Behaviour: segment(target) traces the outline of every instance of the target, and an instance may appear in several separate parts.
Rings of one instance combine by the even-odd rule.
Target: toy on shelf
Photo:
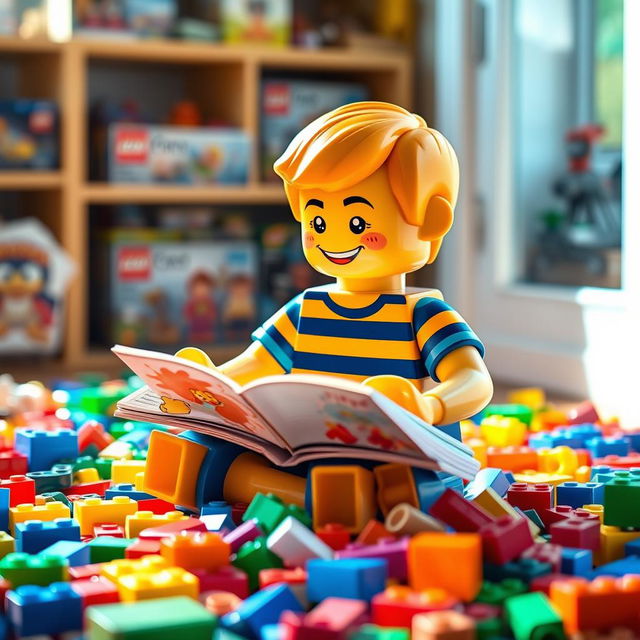
[[[221,17],[223,36],[224,40],[229,43],[237,43],[248,42],[283,46],[289,43],[291,37],[292,5],[291,0],[221,0]]]
[[[73,271],[73,266],[69,258],[56,241],[50,231],[35,219],[25,218],[0,226],[0,353],[8,354],[27,353],[53,353],[58,349],[62,332],[64,295]]]

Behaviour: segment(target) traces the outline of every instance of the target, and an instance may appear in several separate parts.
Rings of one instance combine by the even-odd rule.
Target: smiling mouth
[[[347,264],[353,261],[364,247],[363,246],[359,246],[351,250],[346,251],[342,252],[333,252],[327,251],[323,249],[318,245],[318,247],[325,257],[332,262],[336,264],[343,265]]]

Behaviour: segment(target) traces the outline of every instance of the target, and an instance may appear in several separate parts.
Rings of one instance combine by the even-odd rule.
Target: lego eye
[[[354,216],[349,223],[350,230],[355,234],[362,234],[367,227],[366,221],[362,218],[358,216]]]
[[[326,230],[326,223],[324,219],[320,216],[316,216],[313,220],[313,226],[315,231],[320,234],[325,232]]]
[[[38,281],[41,277],[41,272],[40,268],[36,265],[32,263],[28,263],[23,265],[21,269],[21,274],[25,281],[30,282],[34,282]]]

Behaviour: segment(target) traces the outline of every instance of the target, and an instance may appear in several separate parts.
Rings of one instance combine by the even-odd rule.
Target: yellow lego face
[[[419,227],[406,223],[390,187],[384,165],[366,179],[346,189],[332,192],[316,189],[300,189],[300,204],[303,248],[306,259],[315,270],[330,276],[344,278],[376,278],[415,271],[424,265],[429,258],[430,242],[419,239]]]

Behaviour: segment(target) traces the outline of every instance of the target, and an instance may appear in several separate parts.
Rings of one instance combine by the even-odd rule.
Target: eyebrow
[[[308,200],[305,206],[305,209],[310,206],[314,205],[320,208],[324,208],[324,202],[318,199],[313,198]]]
[[[367,205],[373,209],[373,205],[365,198],[361,196],[349,196],[343,200],[343,206],[347,206],[351,204],[361,203]]]

